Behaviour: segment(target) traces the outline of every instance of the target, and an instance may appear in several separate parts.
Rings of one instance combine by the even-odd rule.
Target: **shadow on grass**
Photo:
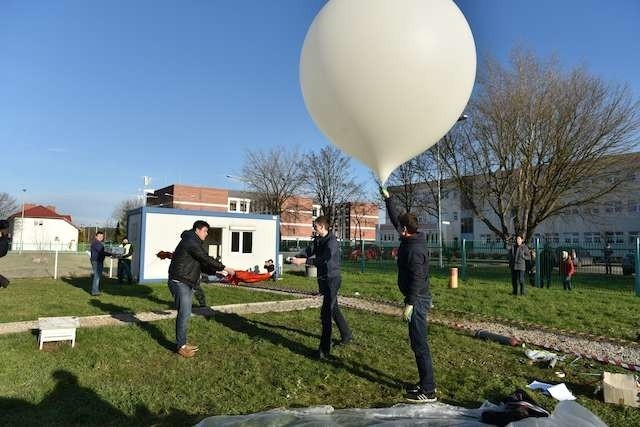
[[[169,309],[173,307],[173,301],[169,299],[167,300],[159,298],[153,294],[153,289],[145,285],[137,285],[119,284],[116,280],[102,277],[100,285],[100,289],[103,294],[109,295],[144,299]],[[91,277],[63,277],[62,281],[74,287],[84,290],[86,293],[91,294]]]
[[[36,404],[21,399],[0,397],[0,413],[2,413],[2,425],[10,425],[85,426],[138,426],[153,425],[164,426],[193,425],[204,417],[173,409],[160,415],[154,415],[145,406],[139,405],[135,407],[135,415],[129,416],[118,409],[98,395],[94,390],[80,385],[77,376],[67,370],[58,370],[51,374],[56,383],[52,391]]]
[[[235,314],[221,313],[217,313],[211,319],[228,328],[233,331],[245,334],[252,338],[258,338],[286,348],[292,352],[312,360],[316,360],[315,356],[317,352],[316,348],[311,348],[277,333],[263,326],[269,325],[261,322],[255,322]],[[318,361],[318,363],[326,363],[345,370],[351,374],[362,378],[367,381],[383,385],[390,388],[395,389],[399,388],[404,382],[383,372],[369,366],[347,360],[341,360],[333,356],[323,361]],[[287,330],[292,330],[284,325],[270,325],[269,328],[275,328]],[[302,332],[294,329],[293,332],[299,333]],[[306,336],[309,333],[303,332]]]
[[[175,351],[175,343],[168,340],[160,329],[151,322],[144,322],[139,320],[134,313],[130,312],[127,308],[112,304],[103,302],[98,299],[93,299],[89,301],[91,305],[105,312],[110,313],[113,318],[129,323],[132,323],[145,332],[161,346],[170,351]]]

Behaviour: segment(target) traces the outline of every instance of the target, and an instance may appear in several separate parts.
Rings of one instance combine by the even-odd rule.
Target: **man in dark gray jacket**
[[[517,235],[515,244],[509,249],[509,265],[512,277],[512,281],[513,295],[518,295],[518,285],[520,290],[520,296],[525,294],[524,280],[527,260],[531,260],[531,254],[529,248],[524,243],[523,237],[521,235]]]
[[[327,217],[321,215],[313,223],[315,235],[313,244],[302,253],[293,258],[291,262],[297,265],[301,265],[306,263],[315,265],[317,269],[317,278],[320,292],[323,296],[323,301],[321,312],[322,334],[317,358],[324,359],[331,353],[332,318],[336,323],[341,335],[340,345],[347,345],[352,339],[352,335],[346,320],[340,310],[337,299],[339,289],[341,284],[340,263],[340,254],[337,240],[333,232],[329,231],[329,222]]]
[[[400,243],[397,260],[398,272],[398,286],[404,297],[404,305],[403,318],[408,324],[409,337],[419,373],[419,383],[406,389],[406,399],[411,402],[418,403],[429,403],[437,401],[435,378],[432,363],[432,358],[427,339],[427,322],[431,299],[429,288],[429,257],[427,252],[425,235],[418,228],[418,222],[416,216],[408,212],[402,213],[390,197],[386,189],[380,188],[381,194],[384,198],[389,218],[400,235]]]

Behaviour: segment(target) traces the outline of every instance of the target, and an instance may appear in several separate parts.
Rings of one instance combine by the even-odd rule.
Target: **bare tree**
[[[629,151],[637,142],[637,132],[640,126],[639,103],[633,99],[627,86],[610,84],[580,68],[564,71],[555,59],[542,61],[530,53],[517,48],[512,52],[511,67],[505,68],[494,60],[488,60],[476,87],[476,92],[469,106],[471,121],[455,128],[441,143],[444,170],[457,184],[462,194],[462,208],[470,210],[492,231],[504,240],[515,233],[523,233],[527,239],[531,237],[537,225],[545,220],[575,207],[594,203],[622,187],[628,177],[629,156],[618,155]]]
[[[132,210],[142,206],[143,204],[141,198],[133,198],[124,200],[117,205],[112,214],[111,220],[104,224],[106,228],[112,227],[116,229],[114,239],[117,239],[122,236],[122,237],[127,235],[127,213]]]
[[[308,191],[320,205],[321,213],[329,217],[330,224],[332,227],[336,216],[336,208],[339,206],[363,195],[363,184],[356,182],[349,157],[333,146],[326,146],[317,153],[310,153],[304,156],[305,183]]]
[[[298,151],[283,147],[276,147],[267,151],[259,150],[246,152],[243,166],[240,175],[242,180],[257,196],[257,200],[252,203],[252,210],[258,210],[267,213],[281,215],[286,207],[286,203],[296,195],[304,187],[304,176],[302,162],[302,156]]]
[[[15,198],[5,192],[0,192],[0,219],[4,219],[18,211],[18,206]]]

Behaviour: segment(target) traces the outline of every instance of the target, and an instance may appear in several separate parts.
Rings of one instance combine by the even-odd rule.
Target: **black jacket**
[[[427,252],[425,236],[421,231],[409,237],[401,237],[398,252],[397,264],[398,268],[398,287],[404,296],[404,303],[413,305],[419,296],[429,296],[429,256]],[[399,209],[390,198],[386,198],[385,203],[387,208],[387,212],[392,223],[398,231],[399,225],[398,218],[401,213]]]
[[[326,236],[316,238],[311,246],[306,249],[305,254],[309,262],[317,267],[317,274],[318,280],[340,278],[340,254],[338,242],[333,232],[329,232]],[[310,257],[315,256],[314,259]]]
[[[4,257],[8,252],[9,248],[9,240],[7,236],[1,235],[0,236],[0,257]]]
[[[529,248],[523,243],[522,245],[518,246],[514,244],[509,251],[509,266],[511,270],[519,270],[526,271],[526,261],[531,261],[531,254]]]
[[[173,253],[171,263],[169,267],[169,280],[177,280],[187,284],[193,288],[199,285],[202,270],[208,274],[214,274],[211,272],[219,271],[225,268],[223,264],[208,255],[204,247],[203,241],[196,235],[195,230],[186,230],[181,235],[181,240]]]

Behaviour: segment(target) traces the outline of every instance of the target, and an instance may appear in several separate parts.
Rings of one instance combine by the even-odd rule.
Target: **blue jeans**
[[[563,286],[564,290],[571,290],[572,288],[571,281],[571,277],[569,276],[564,276],[563,279]]]
[[[346,320],[340,310],[337,299],[337,295],[341,284],[341,278],[331,278],[327,279],[318,279],[320,291],[323,296],[323,301],[321,309],[321,320],[322,330],[320,344],[320,348],[327,356],[330,352],[331,347],[332,325],[332,320],[335,321],[340,333],[342,341],[347,341],[351,339],[352,335]]]
[[[91,295],[97,295],[100,291],[99,284],[103,269],[103,261],[91,261],[92,269],[92,286]]]
[[[408,329],[411,347],[414,353],[418,370],[420,387],[427,392],[435,391],[436,386],[430,350],[427,339],[428,311],[431,299],[427,296],[419,296],[415,302],[410,322],[408,324]]]
[[[188,324],[191,314],[193,293],[193,289],[185,283],[169,280],[168,285],[171,293],[174,298],[174,301],[177,312],[176,323],[176,340],[177,348],[179,349],[187,343],[187,336]]]

